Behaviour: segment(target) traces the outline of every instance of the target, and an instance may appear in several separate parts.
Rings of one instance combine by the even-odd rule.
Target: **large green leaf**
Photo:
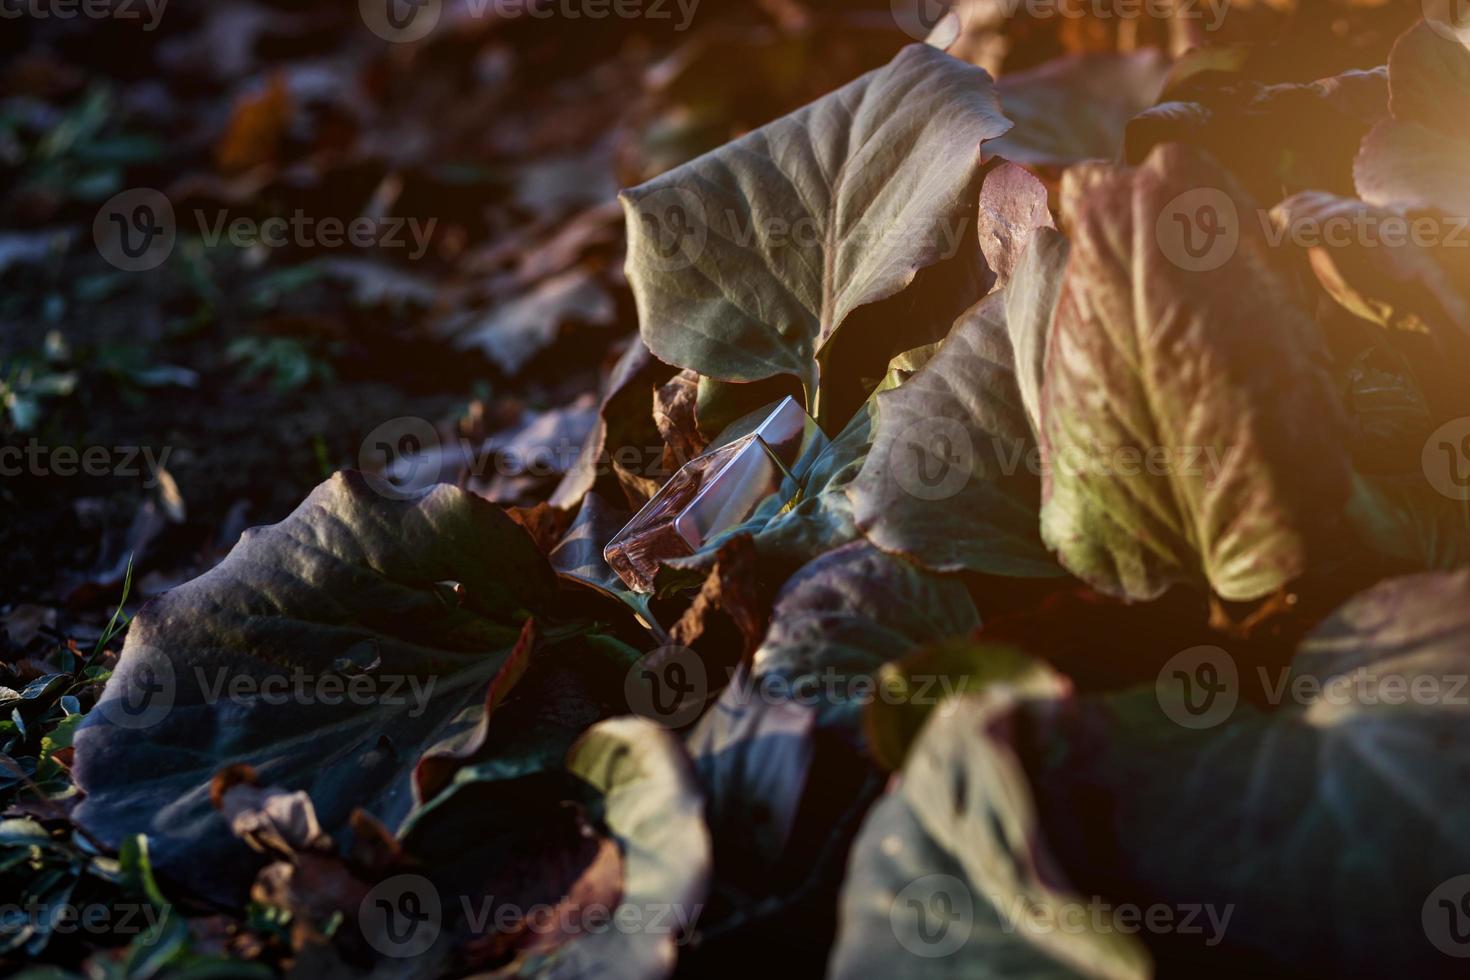
[[[1441,887],[1470,870],[1470,797],[1464,792],[1470,749],[1470,571],[1391,578],[1352,599],[1308,636],[1289,669],[1263,670],[1261,687],[1272,708],[1261,711],[1241,698],[1222,649],[1162,674],[1157,688],[1086,699],[1071,709],[1055,705],[1032,716],[1043,732],[1034,758],[1052,760],[1033,771],[1049,838],[1074,880],[1103,889],[1120,901],[1171,906],[1203,903],[1231,913],[1223,944],[1212,952],[1195,946],[1192,953],[1249,973],[1343,977],[1462,977],[1465,944],[1454,939],[1465,923],[1446,917],[1463,895]],[[1183,678],[1208,681],[1213,692],[1183,687]]]
[[[1086,164],[1069,171],[1063,187],[1063,223],[1072,232],[1072,247],[1048,347],[1041,407],[1044,457],[1042,535],[1068,569],[1105,592],[1133,599],[1152,599],[1177,582],[1206,586],[1228,600],[1249,600],[1270,593],[1305,570],[1313,553],[1327,543],[1349,493],[1343,414],[1330,384],[1323,338],[1273,268],[1267,244],[1253,219],[1258,208],[1224,171],[1196,151],[1172,143],[1157,150],[1138,169]]]
[[[879,423],[873,446],[849,492],[858,526],[875,545],[938,571],[972,570],[1000,575],[1039,576],[1061,574],[1038,537],[1039,454],[1017,385],[1005,319],[1006,297],[992,292],[956,324],[939,352],[906,383],[876,396]]]
[[[638,304],[643,338],[658,358],[721,380],[754,381],[785,373],[803,380],[812,407],[822,361],[835,335],[857,308],[897,295],[923,270],[957,254],[973,227],[981,144],[1010,128],[998,108],[990,77],[982,70],[925,45],[911,45],[888,64],[797,112],[623,194],[629,234],[628,276]],[[869,347],[887,347],[889,338],[860,338]],[[905,325],[890,321],[880,328],[896,332]]]
[[[343,829],[353,808],[362,806],[390,825],[402,819],[412,806],[411,774],[424,749],[466,736],[480,716],[487,686],[512,649],[527,615],[550,607],[556,578],[528,534],[489,502],[444,484],[405,501],[391,498],[360,474],[342,472],[321,486],[283,523],[249,531],[216,569],[150,603],[133,621],[119,667],[75,738],[77,783],[87,794],[76,815],[81,824],[106,843],[140,832],[150,835],[160,870],[222,900],[238,900],[254,864],[209,802],[209,779],[228,764],[252,764],[265,784],[309,791],[328,834]]]
[[[1066,681],[1041,667],[1007,660],[1015,676],[993,679],[983,693],[958,699],[932,714],[909,755],[901,778],[870,813],[852,851],[842,895],[842,922],[829,973],[836,979],[875,976],[996,978],[1000,980],[1055,980],[1059,978],[1145,978],[1152,975],[1149,953],[1100,903],[1090,903],[1072,889],[1044,839],[1023,761],[1018,757],[1014,716],[1022,691],[1037,696],[1066,694]]]

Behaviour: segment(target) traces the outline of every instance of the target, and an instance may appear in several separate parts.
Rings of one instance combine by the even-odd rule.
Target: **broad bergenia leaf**
[[[1091,53],[1061,57],[1024,71],[1003,74],[995,84],[1004,114],[1016,124],[1012,130],[987,147],[987,152],[1021,164],[1059,168],[1090,159],[1115,159],[1119,154],[1128,120],[1155,103],[1169,71],[1170,60],[1159,50],[1146,49],[1128,53]]]
[[[1068,687],[1060,676],[1030,664],[1012,663],[1024,687],[1010,687],[1001,672],[982,693],[959,698],[931,714],[905,764],[901,778],[870,813],[851,853],[841,901],[841,924],[829,975],[840,979],[883,975],[913,977],[972,977],[1020,980],[1068,978],[1146,978],[1152,976],[1152,960],[1140,940],[1113,920],[1113,911],[1076,893],[1050,852],[1016,742],[1015,717],[1023,689],[1037,697],[1061,696]]]
[[[785,373],[803,380],[812,405],[824,351],[855,309],[898,294],[924,269],[958,253],[964,236],[974,236],[973,218],[982,145],[1010,128],[997,104],[989,75],[926,45],[911,45],[887,65],[797,112],[623,194],[629,237],[628,277],[637,300],[644,339],[658,358],[721,380],[754,381]],[[870,346],[886,346],[884,338],[873,338]]]
[[[1015,378],[1010,340],[1006,330],[1004,293],[991,293],[956,324],[938,354],[904,384],[876,396],[878,422],[876,438],[856,480],[848,489],[857,525],[873,544],[937,571],[973,570],[997,575],[1046,576],[1061,573],[1039,539],[1040,457]]]
[[[393,826],[412,805],[411,772],[424,750],[473,730],[490,681],[512,650],[527,614],[548,608],[555,593],[555,576],[528,534],[493,504],[444,484],[407,500],[380,493],[360,474],[343,472],[318,488],[289,518],[277,525],[248,531],[220,566],[150,603],[133,621],[119,667],[76,737],[76,778],[87,797],[76,813],[80,823],[106,843],[146,831],[160,869],[207,894],[238,901],[254,868],[208,800],[210,780],[217,770],[240,762],[254,766],[263,784],[308,791],[328,834],[342,829],[355,806]]]
[[[1132,599],[1153,599],[1174,583],[1193,583],[1234,601],[1265,596],[1303,572],[1341,514],[1349,483],[1343,412],[1330,383],[1323,339],[1273,268],[1260,228],[1251,220],[1257,207],[1224,171],[1193,149],[1168,144],[1135,169],[1088,164],[1067,172],[1061,209],[1073,243],[1050,338],[1041,408],[1044,456],[1042,534],[1068,569],[1104,592]]]
[[[1194,946],[1200,962],[1253,964],[1252,972],[1278,975],[1455,977],[1463,975],[1464,925],[1460,905],[1470,861],[1470,810],[1463,784],[1470,761],[1470,701],[1465,695],[1470,662],[1470,571],[1391,578],[1349,601],[1305,640],[1289,668],[1233,671],[1227,650],[1201,647],[1193,659],[1161,674],[1157,687],[1084,700],[1075,712],[1050,708],[1034,717],[1045,731],[1033,757],[1056,761],[1032,772],[1049,838],[1073,879],[1138,905],[1203,906],[1217,922],[1229,916],[1213,953],[1206,934]],[[1269,710],[1259,710],[1239,695],[1245,682],[1263,691]]]
[[[1364,138],[1353,168],[1357,194],[1372,205],[1413,205],[1437,208],[1453,219],[1470,216],[1470,111],[1470,49],[1464,36],[1441,25],[1422,20],[1398,39],[1390,55],[1388,70],[1392,119],[1382,121]]]

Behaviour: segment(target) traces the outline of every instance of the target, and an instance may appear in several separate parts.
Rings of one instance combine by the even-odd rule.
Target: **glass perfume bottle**
[[[793,398],[788,397],[731,425],[711,449],[682,466],[605,547],[604,558],[629,588],[637,592],[652,592],[655,575],[661,561],[692,554],[707,542],[764,511],[774,514],[797,497],[812,463],[829,443],[823,432]]]

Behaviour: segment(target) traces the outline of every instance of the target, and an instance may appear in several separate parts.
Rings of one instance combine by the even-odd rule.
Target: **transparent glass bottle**
[[[797,498],[810,465],[829,443],[817,425],[791,397],[733,424],[708,451],[685,464],[606,546],[603,557],[631,590],[650,593],[660,562],[691,554],[715,537],[747,521],[759,511],[769,509],[773,514]]]

